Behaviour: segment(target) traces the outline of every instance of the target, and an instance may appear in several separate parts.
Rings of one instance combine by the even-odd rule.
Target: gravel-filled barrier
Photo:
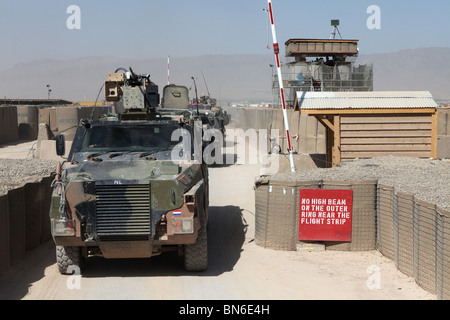
[[[23,185],[29,182],[38,182],[44,177],[50,176],[56,169],[57,161],[38,159],[0,159],[0,195],[6,194],[9,190],[14,189],[18,186]]]
[[[15,265],[18,261],[24,257],[26,251],[35,247],[51,238],[49,214],[51,193],[51,174],[56,168],[56,161],[33,159],[0,159],[0,273],[5,272],[11,265]]]
[[[450,300],[450,162],[426,159],[395,157],[382,157],[343,163],[338,167],[329,169],[317,169],[259,177],[255,184],[255,224],[255,242],[264,247],[281,250],[294,250],[299,241],[298,234],[299,199],[302,189],[353,189],[352,241],[339,243],[323,242],[327,250],[355,251],[378,250],[387,257],[393,260],[400,271],[414,278],[417,283],[426,290],[437,295],[439,299]]]
[[[376,250],[376,221],[377,211],[376,207],[377,185],[377,180],[361,181],[326,181],[322,180],[314,181],[286,181],[263,177],[256,182],[255,203],[255,243],[263,247],[279,250],[296,250],[297,244],[305,242],[299,242],[299,202],[303,189],[340,189],[353,191],[353,207],[351,229],[351,242],[327,241],[322,241],[327,250],[342,251],[365,251]]]
[[[420,200],[435,204],[440,208],[450,211],[450,162],[437,160],[387,156],[368,159],[360,159],[341,163],[339,167],[324,169],[316,169],[294,172],[296,173],[281,173],[271,176],[272,180],[289,182],[296,181],[314,181],[318,180],[337,181],[350,181],[377,180],[379,185],[385,185],[394,187],[396,191],[411,194]]]

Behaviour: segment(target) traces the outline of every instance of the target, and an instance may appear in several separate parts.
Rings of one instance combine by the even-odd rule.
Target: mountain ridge
[[[107,74],[120,67],[132,67],[136,73],[150,73],[152,81],[159,85],[161,93],[167,82],[167,58],[137,59],[126,59],[109,55],[100,57],[96,56],[71,59],[44,59],[17,64],[10,68],[0,71],[0,97],[13,98],[28,98],[43,99],[47,98],[47,83],[52,90],[51,97],[74,101],[94,101]],[[195,77],[199,95],[208,91],[222,103],[243,101],[272,102],[271,78],[274,59],[273,54],[252,54],[218,55],[209,54],[195,57],[170,57],[170,82],[192,88],[194,84],[190,77]],[[372,63],[374,67],[374,91],[430,91],[436,100],[450,100],[450,61],[450,48],[440,47],[407,49],[389,53],[360,54],[355,63],[356,65]]]

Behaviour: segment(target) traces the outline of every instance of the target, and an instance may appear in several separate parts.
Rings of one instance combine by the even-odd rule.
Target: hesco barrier
[[[0,196],[0,275],[7,270],[10,264],[9,245],[9,222],[8,199],[8,195]]]
[[[19,140],[18,131],[18,125],[17,108],[14,106],[0,106],[0,144],[18,141]]]
[[[413,277],[418,284],[426,290],[437,295],[439,299],[450,300],[450,213],[431,204],[420,200],[411,195],[400,192],[396,192],[394,188],[389,186],[379,185],[377,206],[378,216],[378,250],[387,257],[393,259],[398,269],[407,275]]]
[[[255,242],[264,247],[279,250],[295,250],[298,242],[300,189],[344,189],[353,190],[352,237],[352,242],[324,242],[326,250],[360,251],[376,250],[376,203],[377,181],[352,181],[348,182],[314,181],[293,182],[283,181],[273,181],[266,178],[257,181],[255,197]]]
[[[67,141],[72,141],[75,135],[76,131],[81,119],[89,119],[92,113],[93,107],[89,107],[85,106],[81,107],[77,106],[78,107],[58,107],[42,112],[42,115],[40,115],[41,123],[47,123],[50,129],[54,135],[59,134],[57,133],[64,134]],[[93,119],[98,119],[100,115],[108,112],[108,107],[102,106],[97,106],[94,111]],[[56,120],[56,124],[51,122]],[[48,123],[44,122],[48,120]]]
[[[450,212],[437,208],[436,209],[436,293],[439,298],[442,299],[450,300],[450,227]]]
[[[323,181],[323,189],[334,189],[353,190],[352,223],[352,242],[327,242],[326,245],[327,250],[352,251],[363,251],[376,250],[376,205],[377,181],[351,181],[341,182]]]
[[[18,126],[18,131],[19,139],[30,140],[37,140],[39,121],[39,107],[35,106],[17,106]]]
[[[255,243],[263,247],[281,250],[295,250],[298,238],[298,229],[299,215],[297,214],[299,206],[299,195],[300,189],[319,189],[322,182],[318,181],[289,183],[285,181],[278,181],[260,180],[257,184],[255,204],[256,208],[255,223]]]
[[[27,250],[33,249],[43,242],[49,240],[51,237],[49,216],[51,191],[51,177],[44,177],[40,181],[27,183],[20,185],[16,185],[4,195],[0,195],[0,274],[8,270],[9,267],[18,263],[25,255]]]
[[[352,232],[352,240],[348,242],[322,242],[327,250],[354,251],[378,250],[385,256],[393,260],[397,268],[403,273],[414,278],[417,284],[427,291],[437,295],[438,299],[450,300],[450,213],[431,204],[417,199],[412,195],[396,191],[393,186],[378,185],[376,181],[271,181],[269,177],[261,177],[255,184],[255,243],[263,247],[278,250],[296,250],[296,245],[300,243],[298,237],[300,189],[353,189]]]

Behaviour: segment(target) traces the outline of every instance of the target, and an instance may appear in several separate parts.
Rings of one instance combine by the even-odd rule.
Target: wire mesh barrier
[[[436,209],[436,293],[439,299],[450,300],[450,212],[437,208]]]
[[[397,268],[407,275],[413,277],[413,222],[414,196],[398,192],[394,200],[394,210],[393,214],[394,220],[394,260]]]
[[[450,300],[450,213],[435,205],[418,199],[412,195],[396,191],[393,186],[379,185],[374,181],[272,181],[266,176],[255,183],[256,216],[255,243],[263,247],[279,250],[295,250],[299,240],[299,216],[300,190],[305,189],[353,189],[351,242],[324,242],[326,250],[355,251],[379,250],[384,256],[393,260],[398,270],[414,279],[417,284],[430,293],[436,294],[438,299]]]
[[[298,218],[299,194],[299,189],[316,189],[320,188],[320,181],[302,182],[295,182],[291,183],[284,181],[271,181],[263,179],[257,182],[255,205],[256,209],[255,222],[255,243],[263,247],[279,250],[295,250],[298,239]]]
[[[327,250],[352,251],[363,251],[376,250],[376,205],[377,181],[350,181],[340,182],[324,181],[322,185],[323,189],[334,189],[353,190],[353,203],[351,242],[327,242],[325,245]]]
[[[394,210],[394,188],[390,186],[378,185],[377,188],[378,195],[377,198],[377,219],[378,223],[377,234],[377,246],[379,251],[385,256],[394,261],[394,218],[393,214]]]
[[[292,182],[282,181],[270,181],[266,178],[258,182],[256,186],[255,200],[255,241],[259,246],[281,250],[295,250],[299,240],[299,205],[301,189],[344,189],[353,190],[352,238],[352,242],[333,242],[329,241],[325,243],[327,250],[364,251],[376,249],[376,181],[355,181],[351,182],[311,181]]]
[[[51,238],[49,211],[50,207],[51,181],[54,180],[50,177],[42,177],[39,181],[26,183],[19,185],[8,185],[12,188],[8,192],[0,196],[0,274],[7,272],[10,267],[16,265],[25,255],[27,251],[32,249]]]
[[[434,205],[415,199],[414,204],[413,229],[413,262],[414,278],[419,285],[430,292],[435,293],[435,273],[436,259],[435,252],[436,238],[435,225],[436,209]]]
[[[378,250],[387,257],[393,259],[398,269],[405,274],[414,278],[417,284],[427,291],[436,294],[439,299],[450,299],[450,252],[449,248],[450,242],[450,213],[437,207],[433,204],[422,201],[409,194],[398,192],[392,187],[378,185],[377,218],[378,222],[377,231],[378,238],[377,243]]]

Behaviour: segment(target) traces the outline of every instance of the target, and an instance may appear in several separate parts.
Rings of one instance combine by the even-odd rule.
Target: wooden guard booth
[[[430,92],[297,92],[295,104],[295,109],[301,113],[313,116],[327,128],[327,162],[329,167],[334,167],[342,161],[358,158],[370,158],[380,156],[404,156],[424,158],[436,158],[437,152],[437,105]]]

